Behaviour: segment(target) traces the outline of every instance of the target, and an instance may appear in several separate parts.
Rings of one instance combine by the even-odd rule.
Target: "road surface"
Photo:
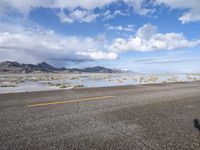
[[[50,149],[64,149],[68,150],[73,149],[87,150],[94,149],[123,149],[121,150],[130,149],[130,150],[137,149],[200,149],[200,129],[198,120],[200,120],[200,82],[190,82],[186,83],[157,84],[153,85],[124,86],[118,87],[92,88],[70,90],[51,91],[3,94],[0,95],[0,150],[9,149],[15,150],[20,149],[39,149],[43,150]]]

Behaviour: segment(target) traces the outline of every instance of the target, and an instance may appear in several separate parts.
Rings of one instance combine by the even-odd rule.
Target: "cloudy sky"
[[[23,63],[31,63],[35,64],[44,61],[56,66],[64,66],[69,68],[76,67],[84,68],[84,67],[100,65],[105,67],[136,71],[137,72],[200,72],[200,0],[0,0],[0,61],[17,61]]]

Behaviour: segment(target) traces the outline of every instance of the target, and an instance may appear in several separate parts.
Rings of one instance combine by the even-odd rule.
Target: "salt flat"
[[[36,74],[30,73],[32,74],[6,74],[0,75],[0,93],[10,93],[30,91],[40,91],[53,90],[66,89],[90,87],[107,87],[111,86],[132,85],[148,84],[157,83],[181,82],[186,81],[196,81],[200,80],[200,74],[145,74],[123,73],[115,73],[117,74],[111,73],[74,73],[44,73]]]

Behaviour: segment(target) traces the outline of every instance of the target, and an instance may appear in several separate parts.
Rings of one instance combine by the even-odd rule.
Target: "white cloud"
[[[64,8],[68,9],[73,10],[77,8],[81,8],[91,10],[95,8],[100,8],[107,4],[108,4],[116,0],[92,0],[94,1],[88,0],[51,0],[14,0],[2,0],[1,3],[2,4],[4,4],[4,7],[11,8],[11,9],[15,9],[24,14],[30,12],[32,8],[42,7],[47,8],[57,8],[64,9]]]
[[[79,9],[75,10],[69,14],[67,15],[63,12],[65,11],[61,11],[56,15],[58,15],[61,21],[61,22],[66,23],[73,23],[74,21],[85,22],[91,22],[95,20],[99,15],[97,14],[92,13],[91,11],[83,10],[77,10]]]
[[[154,0],[154,3],[160,5],[160,4],[164,4],[169,7],[173,9],[179,9],[186,10],[184,14],[180,17],[179,18],[180,21],[184,24],[184,23],[200,21],[200,1],[198,0]]]
[[[116,15],[126,16],[131,15],[129,13],[125,13],[120,10],[115,10],[113,14]]]
[[[118,15],[119,17],[119,15],[122,16],[129,16],[130,14],[126,12],[122,12],[121,10],[115,10],[112,14],[110,10],[107,10],[100,15],[102,16],[105,18],[102,20],[106,20],[111,19]]]
[[[110,4],[110,3],[118,1],[119,0],[92,0],[94,1],[88,0],[83,0],[85,1],[81,0],[54,0],[52,4],[51,5],[52,7],[63,8],[75,9],[79,7],[85,9],[91,10],[95,8],[101,8],[105,6],[106,5]]]
[[[150,9],[146,9],[148,8],[143,7],[143,3],[147,2],[146,3],[148,2],[145,0],[124,0],[124,2],[128,4],[130,6],[132,6],[135,12],[140,15],[145,15],[152,12],[154,10]]]
[[[106,24],[105,26],[107,30],[113,30],[121,32],[125,32],[123,31],[127,32],[131,32],[134,31],[134,26],[132,25],[120,26],[122,25],[117,26],[113,26]]]
[[[101,8],[107,5],[109,5],[113,3],[123,2],[135,8],[135,10],[138,10],[138,12],[143,14],[144,12],[148,11],[145,7],[143,10],[142,2],[143,4],[144,0],[72,0],[48,0],[50,1],[42,0],[28,0],[30,1],[24,0],[2,0],[1,3],[19,10],[21,12],[30,11],[32,7],[33,8],[39,7],[50,8],[59,8],[64,9],[62,8],[70,9],[72,10],[77,8],[81,8],[89,10],[92,10],[96,8]]]
[[[142,15],[145,15],[151,11],[150,9],[144,8],[142,4],[145,0],[1,0],[0,3],[0,15],[4,15],[11,12],[18,12],[22,14],[27,15],[34,8],[42,7],[47,8],[53,8],[62,9],[60,10],[66,9],[71,12],[69,17],[68,18],[62,14],[61,15],[64,21],[71,22],[74,20],[73,17],[77,19],[82,19],[80,20],[85,21],[89,22],[91,20],[95,19],[97,14],[94,14],[93,11],[96,7],[97,8],[101,9],[111,4],[116,3],[122,2],[128,5],[133,9],[135,13]],[[119,10],[110,15],[110,17],[112,17],[116,15],[127,15]],[[77,10],[75,9],[83,9],[84,11]],[[84,16],[80,16],[82,15],[79,13],[83,13]],[[107,18],[108,16],[110,14],[107,14]]]
[[[112,15],[110,10],[106,10],[106,11],[102,13],[102,15],[104,19],[102,20],[108,20],[113,18],[117,15],[113,14]]]
[[[80,9],[87,11],[87,15],[89,13],[88,17],[79,17],[82,19],[87,21],[95,19],[97,14],[94,14],[94,9],[97,8],[102,9],[109,5],[114,3],[116,4],[122,2],[129,6],[136,13],[140,15],[146,15],[150,13],[154,12],[154,8],[147,8],[148,5],[153,4],[149,2],[152,2],[156,5],[160,5],[163,4],[173,9],[180,9],[185,11],[182,16],[179,17],[179,19],[182,23],[195,22],[200,21],[200,1],[198,0],[154,0],[150,1],[146,0],[1,0],[0,3],[0,15],[4,15],[8,13],[15,12],[19,12],[26,15],[34,8],[42,7],[47,8],[53,9],[55,8],[63,10],[63,9],[67,9],[71,14],[76,16],[78,14],[73,14],[76,10],[77,8]],[[108,11],[105,11],[104,15],[100,16],[105,16],[106,20],[112,18],[117,15],[127,15],[127,13],[125,13],[120,10],[116,10],[116,11],[112,13]],[[73,19],[67,15],[67,16],[64,17],[64,21],[67,22],[73,22],[74,19]],[[79,19],[78,16],[77,19]]]
[[[117,59],[118,55],[117,54],[113,52],[108,52],[96,51],[92,51],[90,52],[78,52],[75,54],[82,56],[84,56],[93,60],[100,60],[104,59],[113,60]]]
[[[165,50],[169,50],[178,49],[182,48],[193,47],[199,44],[200,44],[200,40],[193,40],[191,41],[186,38],[182,33],[176,33],[172,32],[168,33],[158,33],[157,31],[157,27],[153,25],[149,24],[145,24],[143,27],[139,28],[134,36],[127,39],[120,38],[114,39],[112,43],[108,48],[111,51],[117,52],[124,51],[132,50],[135,51],[142,51],[142,52],[146,51]]]
[[[138,63],[149,64],[159,64],[174,63],[172,64],[177,63],[181,63],[186,62],[190,61],[189,62],[197,60],[195,57],[182,57],[178,56],[180,57],[174,56],[164,56],[160,57],[160,56],[158,57],[154,57],[142,58],[133,60],[134,63]]]
[[[183,16],[179,17],[179,20],[184,24],[190,22],[196,22],[200,21],[200,10],[199,12],[189,11],[191,12],[184,13]]]
[[[0,31],[0,51],[1,55],[6,57],[0,57],[1,61],[6,60],[12,60],[29,61],[33,60],[41,61],[50,59],[65,60],[89,60],[110,59],[116,59],[118,55],[114,52],[105,52],[104,44],[105,44],[103,40],[98,40],[99,38],[95,38],[85,37],[83,38],[75,36],[62,36],[57,34],[52,31],[47,31],[36,29],[38,30],[22,29],[14,31],[11,32],[7,31]]]

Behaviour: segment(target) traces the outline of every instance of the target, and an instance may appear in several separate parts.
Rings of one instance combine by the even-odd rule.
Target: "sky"
[[[0,0],[0,61],[17,61],[21,63],[27,63],[36,64],[44,61],[52,65],[59,67],[74,68],[74,67],[81,68],[97,66],[101,66],[144,73],[170,72],[175,73],[200,73],[200,0],[27,0]]]

